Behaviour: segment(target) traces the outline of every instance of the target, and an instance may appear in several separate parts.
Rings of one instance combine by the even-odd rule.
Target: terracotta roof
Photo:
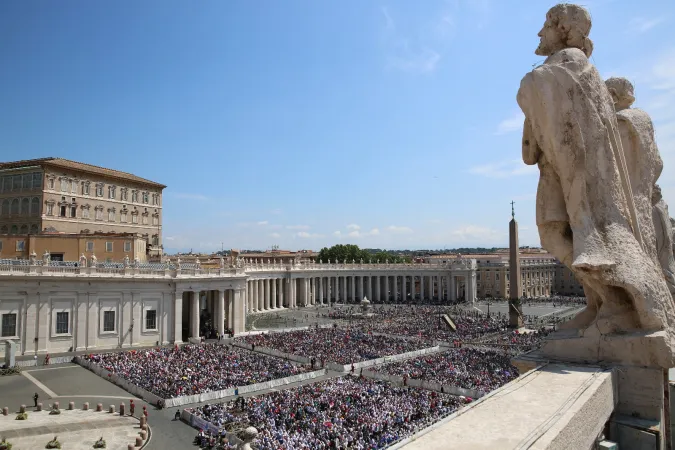
[[[19,168],[27,166],[47,166],[84,172],[119,179],[136,182],[140,184],[150,185],[162,189],[167,187],[165,185],[145,179],[129,173],[106,168],[61,158],[47,157],[49,158],[43,158],[3,163],[0,163],[0,169],[6,169]]]

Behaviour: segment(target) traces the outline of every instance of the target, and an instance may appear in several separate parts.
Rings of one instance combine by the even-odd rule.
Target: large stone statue
[[[653,206],[653,226],[655,233],[655,238],[656,254],[671,295],[675,295],[675,256],[673,253],[673,230],[668,210],[668,206],[662,198],[661,190],[659,186],[655,185],[653,191],[653,196],[652,200]]]
[[[675,317],[675,309],[660,269],[645,247],[624,153],[612,97],[596,68],[588,61],[594,47],[589,37],[591,21],[588,11],[577,5],[561,4],[549,9],[543,29],[539,32],[540,42],[535,54],[547,57],[543,64],[526,75],[521,82],[517,100],[526,117],[523,132],[523,159],[526,164],[538,164],[540,175],[536,205],[536,218],[542,245],[573,271],[577,279],[583,284],[588,302],[587,307],[570,325],[585,332],[585,339],[594,338],[598,343],[603,335],[637,332],[642,334],[663,331],[659,336],[661,350],[659,363],[671,368],[673,361],[671,346],[671,322]]]

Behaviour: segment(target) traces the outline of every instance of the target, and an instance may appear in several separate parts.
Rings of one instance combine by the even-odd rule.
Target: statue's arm
[[[537,164],[541,151],[541,150],[537,142],[529,120],[527,117],[524,121],[522,143],[522,157],[525,164],[530,165]]]

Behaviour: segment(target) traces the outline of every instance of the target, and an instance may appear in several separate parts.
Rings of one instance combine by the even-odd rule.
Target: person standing
[[[34,407],[37,408],[37,404],[38,402],[39,396],[37,392],[35,392],[33,397],[34,401]]]

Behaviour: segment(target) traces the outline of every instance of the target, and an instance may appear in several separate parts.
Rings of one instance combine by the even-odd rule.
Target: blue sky
[[[165,247],[172,249],[268,248],[315,249],[337,243],[386,248],[438,248],[462,246],[506,246],[511,200],[515,200],[523,245],[539,245],[534,218],[538,171],[519,162],[522,119],[515,99],[521,77],[543,59],[533,54],[538,42],[537,34],[553,1],[386,1],[347,0],[322,2],[288,0],[272,2],[228,1],[42,1],[0,1],[0,161],[57,156],[127,171],[168,185],[163,198]],[[604,76],[625,75],[636,83],[636,105],[652,114],[665,167],[660,183],[667,201],[675,197],[675,1],[585,1],[593,16],[594,61]]]

